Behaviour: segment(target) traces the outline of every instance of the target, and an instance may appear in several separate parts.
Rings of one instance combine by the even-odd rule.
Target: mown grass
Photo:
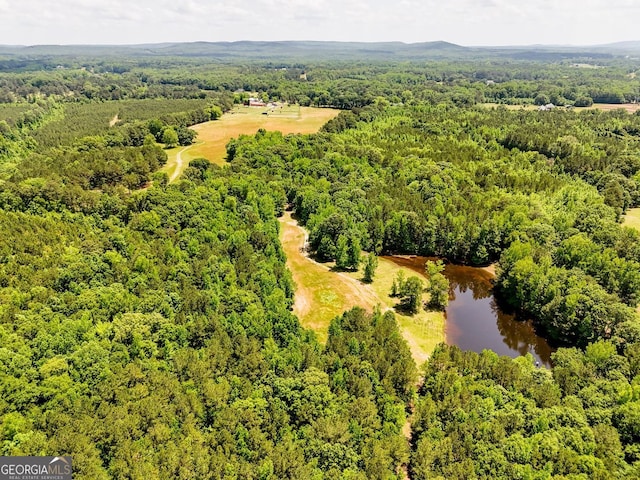
[[[329,325],[332,319],[354,306],[358,305],[371,311],[379,302],[372,292],[361,288],[359,284],[345,275],[330,271],[329,266],[316,263],[305,256],[301,249],[305,241],[305,233],[291,217],[288,211],[280,220],[281,227],[280,239],[287,257],[287,265],[291,272],[296,286],[294,312],[299,318],[304,327],[314,330],[322,343],[326,342]]]
[[[640,109],[640,104],[634,104],[630,103],[624,104],[609,104],[595,103],[589,107],[574,107],[574,111],[591,110],[597,110],[608,111],[620,109],[623,109],[629,113],[634,113]],[[512,105],[493,103],[492,102],[479,104],[482,106],[489,108],[496,108],[502,106],[509,110],[538,110],[540,106],[531,104],[523,105]],[[558,108],[564,108],[563,104],[558,106]]]
[[[433,350],[440,343],[445,342],[445,316],[443,311],[429,311],[421,310],[413,315],[408,315],[400,310],[396,310],[396,319],[404,337],[408,343],[415,361],[419,366],[426,361]],[[405,278],[416,275],[420,277],[426,284],[427,279],[424,275],[420,275],[406,267],[401,267],[389,260],[379,257],[379,264],[371,286],[379,299],[383,302],[383,307],[394,308],[397,303],[397,299],[390,296],[393,282],[400,270],[404,271]],[[361,271],[348,274],[361,281],[362,275]]]
[[[633,228],[640,231],[640,208],[635,208],[633,209],[628,209],[624,217],[623,225]]]
[[[191,128],[198,133],[195,144],[188,148],[182,147],[167,150],[168,161],[163,170],[170,175],[176,170],[177,154],[181,152],[182,161],[181,172],[185,169],[190,161],[197,158],[207,158],[210,162],[220,165],[226,164],[226,145],[232,139],[242,134],[254,135],[260,128],[271,131],[279,131],[284,134],[297,133],[303,134],[316,132],[329,120],[338,115],[338,110],[307,107],[301,107],[297,105],[287,105],[274,108],[237,106],[217,120],[196,125]]]
[[[372,285],[362,283],[362,272],[339,272],[331,271],[332,264],[319,264],[306,257],[301,250],[305,236],[304,230],[295,224],[288,212],[281,220],[281,233],[280,238],[287,257],[287,266],[291,270],[296,286],[296,293],[294,311],[304,327],[313,329],[322,343],[326,342],[329,326],[332,319],[355,306],[360,306],[370,311],[377,307],[384,311],[395,307],[397,300],[389,296],[393,280],[401,269],[405,271],[405,277],[417,274],[406,267],[401,267],[388,260],[381,258]],[[423,310],[414,315],[408,315],[402,312],[396,311],[396,318],[401,332],[410,347],[414,359],[419,366],[426,361],[437,344],[445,341],[445,318],[443,312],[428,312]]]
[[[186,158],[187,162],[198,157],[206,158],[213,163],[224,164],[226,157],[226,146],[230,139],[235,138],[242,134],[255,134],[260,128],[271,131],[279,131],[284,134],[295,133],[315,133],[329,120],[338,115],[339,111],[334,109],[323,109],[307,107],[301,107],[297,105],[286,105],[274,108],[237,106],[232,110],[224,114],[220,119],[193,126],[192,129],[198,133],[194,147],[188,151]]]

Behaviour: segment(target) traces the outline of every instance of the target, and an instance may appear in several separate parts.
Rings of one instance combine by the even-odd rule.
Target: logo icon
[[[72,468],[71,457],[67,456],[57,457],[19,457],[0,457],[0,480],[72,480]]]

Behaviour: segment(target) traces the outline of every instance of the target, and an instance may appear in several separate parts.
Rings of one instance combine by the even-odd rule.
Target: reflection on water
[[[493,294],[492,283],[493,274],[481,268],[447,264],[443,273],[450,281],[449,304],[446,310],[446,331],[447,343],[456,345],[465,350],[481,351],[488,348],[500,355],[507,355],[513,357],[530,353],[540,362],[545,365],[550,366],[550,356],[553,351],[545,339],[535,333],[531,322],[516,320],[514,315],[503,312],[497,304]],[[385,257],[400,266],[404,266],[420,273],[424,273],[424,267],[428,257]]]

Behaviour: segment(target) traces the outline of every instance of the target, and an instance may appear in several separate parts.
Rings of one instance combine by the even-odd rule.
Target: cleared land
[[[596,103],[589,107],[575,107],[574,110],[579,111],[597,109],[597,110],[610,111],[618,109],[623,109],[630,113],[634,113],[640,110],[640,103],[614,104],[606,104]],[[502,106],[509,110],[538,110],[539,106],[530,104],[526,105],[510,105],[494,103],[483,103],[482,106],[489,108],[496,108]],[[562,105],[557,107],[563,109]]]
[[[626,104],[595,104],[591,107],[585,107],[588,109],[597,109],[601,110],[608,111],[619,109],[623,109],[630,113],[634,113],[640,109],[640,104],[636,103],[628,103]]]
[[[354,306],[360,306],[371,312],[377,305],[384,311],[394,307],[396,300],[388,296],[393,282],[399,270],[404,270],[406,277],[416,274],[407,268],[397,266],[393,262],[380,258],[373,284],[368,285],[361,282],[362,272],[337,272],[331,271],[332,264],[320,264],[307,257],[302,249],[305,243],[306,233],[291,216],[289,211],[280,219],[281,227],[280,238],[287,257],[287,266],[291,270],[296,286],[294,312],[300,319],[303,325],[314,330],[322,342],[326,341],[331,320]],[[409,345],[414,359],[419,366],[425,362],[437,344],[445,340],[444,328],[445,322],[443,313],[422,311],[412,316],[396,313],[396,318],[403,336]]]
[[[195,144],[189,147],[180,147],[167,150],[169,158],[167,164],[163,170],[169,173],[170,178],[176,169],[178,151],[181,155],[182,165],[178,168],[176,178],[188,165],[189,161],[198,158],[206,158],[213,163],[220,165],[224,164],[226,160],[226,146],[229,140],[243,134],[253,135],[261,128],[270,131],[279,131],[284,134],[297,133],[303,134],[316,132],[329,120],[338,115],[339,110],[324,108],[301,107],[296,105],[285,105],[276,108],[238,106],[223,115],[220,119],[190,127],[198,133]]]
[[[633,228],[640,231],[640,208],[635,208],[633,209],[628,209],[624,217],[623,225]]]

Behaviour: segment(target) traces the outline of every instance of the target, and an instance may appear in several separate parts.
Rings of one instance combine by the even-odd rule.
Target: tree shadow
[[[404,299],[398,296],[393,297],[394,298],[398,298],[400,301],[393,306],[394,311],[403,315],[412,317],[419,313],[420,309],[414,310],[411,308],[410,303],[408,299]]]

